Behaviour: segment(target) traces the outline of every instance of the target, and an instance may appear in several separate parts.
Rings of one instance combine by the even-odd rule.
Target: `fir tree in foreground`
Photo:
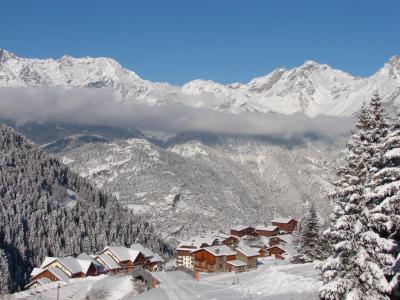
[[[393,253],[399,260],[400,246],[400,114],[392,125],[392,130],[383,143],[383,156],[380,167],[376,171],[370,183],[371,191],[366,194],[367,201],[371,209],[371,227],[383,238],[389,242],[394,240],[395,246]],[[394,266],[398,266],[400,263],[395,263]],[[399,272],[400,270],[394,270],[394,272]]]
[[[326,237],[330,239],[334,245],[332,254],[322,266],[322,276],[324,284],[320,291],[320,298],[336,300],[345,299],[359,300],[364,299],[388,299],[387,294],[389,287],[383,271],[393,260],[391,253],[393,246],[393,241],[382,237],[371,227],[371,212],[365,196],[367,186],[373,174],[380,165],[382,153],[382,143],[386,136],[388,125],[379,97],[376,93],[368,110],[365,106],[361,109],[355,132],[352,135],[347,145],[347,152],[345,160],[345,166],[340,169],[336,186],[336,191],[331,195],[334,201],[335,208],[331,218],[330,228],[326,231]]]
[[[323,258],[325,253],[324,244],[321,238],[320,226],[317,214],[315,209],[314,204],[310,204],[308,211],[305,217],[301,219],[300,223],[297,229],[294,234],[295,246],[296,251],[293,257],[293,262],[297,263],[301,263],[312,262],[315,260],[319,260]]]

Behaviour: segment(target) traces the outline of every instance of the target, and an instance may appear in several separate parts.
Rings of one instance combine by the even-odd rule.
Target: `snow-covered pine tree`
[[[11,282],[9,270],[8,259],[4,250],[0,248],[0,295],[9,293],[10,289]]]
[[[395,246],[393,249],[393,261],[386,264],[389,265],[392,263],[399,252],[400,242],[400,114],[394,121],[390,132],[382,145],[383,156],[370,183],[371,191],[367,192],[366,196],[371,212],[371,228],[389,242],[394,240]]]
[[[322,244],[319,220],[315,209],[314,204],[310,204],[306,215],[301,221],[301,229],[299,233],[299,238],[297,242],[296,248],[296,252],[293,257],[293,262],[302,263],[311,262],[315,260],[319,260],[323,258],[324,254],[324,250]]]
[[[333,253],[322,266],[322,277],[324,283],[320,291],[320,298],[333,300],[346,299],[358,300],[365,299],[387,299],[388,284],[383,273],[382,268],[389,258],[387,252],[391,245],[370,229],[370,214],[364,196],[366,184],[371,176],[371,170],[380,159],[377,146],[381,138],[379,134],[385,135],[384,128],[385,117],[378,102],[379,102],[375,94],[369,110],[362,106],[356,128],[347,145],[347,154],[345,160],[345,165],[338,173],[339,180],[335,183],[336,191],[331,195],[335,204],[335,208],[329,230],[326,232],[326,236],[334,242]],[[375,125],[381,128],[380,134]]]

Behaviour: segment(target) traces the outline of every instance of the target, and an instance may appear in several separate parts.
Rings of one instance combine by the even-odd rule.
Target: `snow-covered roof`
[[[146,248],[142,245],[138,243],[135,243],[130,246],[131,249],[136,250],[142,253],[146,258],[150,258],[154,256],[154,253],[148,249]]]
[[[79,259],[88,260],[92,261],[95,257],[95,256],[93,257],[85,253],[82,253],[80,254],[75,258]]]
[[[242,245],[238,247],[235,249],[244,255],[248,257],[257,256],[259,255],[258,250],[255,249],[245,245]]]
[[[277,229],[280,229],[276,226],[272,225],[267,226],[263,225],[257,225],[255,229],[258,230],[269,231],[273,231]]]
[[[232,261],[227,261],[227,263],[236,267],[244,266],[248,265],[246,263],[241,260],[230,260]]]
[[[120,267],[116,261],[111,257],[110,256],[105,254],[102,254],[97,256],[97,259],[100,263],[105,265],[105,267],[111,270],[120,268]]]
[[[43,262],[40,267],[41,269],[42,267],[42,269],[46,267],[50,264],[58,259],[57,257],[45,257],[44,261]]]
[[[203,249],[215,256],[221,256],[236,255],[236,251],[235,253],[232,249],[225,245],[217,245],[215,246],[207,247],[193,251],[194,252],[196,252]]]
[[[30,276],[33,277],[41,273],[41,271],[42,273],[44,269],[40,268],[34,268],[31,273]]]
[[[185,241],[181,241],[178,246],[178,248],[181,248],[194,247],[197,249],[199,249],[205,245],[207,246],[211,246],[212,245],[216,242],[217,238],[213,235],[203,235],[201,236],[197,236]]]
[[[67,282],[69,279],[68,275],[63,272],[63,271],[58,268],[54,267],[49,268],[47,270],[53,274],[58,280],[62,281]]]
[[[140,251],[125,247],[121,246],[107,246],[103,251],[103,252],[108,249],[109,250],[116,256],[118,260],[122,262],[125,261],[130,261],[134,262],[140,253]]]
[[[280,236],[271,236],[273,237],[268,237],[268,240],[275,239],[280,239],[282,242],[287,243],[287,240],[286,240]]]
[[[85,268],[88,262],[90,267],[90,262],[86,260],[79,260],[79,261],[75,258],[71,256],[67,256],[60,259],[58,259],[58,262],[64,266],[66,268],[72,273],[74,274],[82,272],[87,273],[83,271],[82,264]]]
[[[51,282],[52,282],[49,278],[45,277],[40,278],[36,279],[25,286],[25,288],[29,288],[31,286],[36,283],[38,283],[42,286]]]
[[[229,228],[232,230],[237,231],[241,231],[248,228],[251,228],[251,226],[243,225],[236,225],[236,226]]]
[[[153,262],[159,262],[163,263],[165,262],[163,258],[156,253],[154,253],[154,254],[150,261]]]
[[[268,250],[274,248],[278,248],[285,252],[286,252],[285,249],[284,249],[281,247],[277,245],[273,245],[275,246],[272,246],[266,249]]]
[[[290,217],[285,218],[281,217],[277,218],[276,218],[271,221],[271,223],[284,223],[284,224],[288,223],[292,220],[296,220],[294,218]]]
[[[215,233],[215,237],[220,239],[223,238],[221,239],[226,239],[232,237],[232,235],[221,232],[220,232],[216,234]]]

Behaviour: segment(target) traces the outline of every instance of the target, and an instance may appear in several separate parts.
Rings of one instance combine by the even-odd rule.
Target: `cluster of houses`
[[[200,272],[242,272],[257,267],[257,259],[264,257],[273,257],[279,259],[285,259],[286,249],[286,245],[297,225],[298,221],[292,218],[278,218],[271,221],[271,226],[259,225],[254,227],[241,225],[231,227],[228,234],[222,231],[192,238],[186,241],[181,241],[175,251],[176,261],[177,266],[183,266],[192,270]]]
[[[132,244],[129,248],[121,246],[106,246],[103,251],[96,255],[90,255],[83,253],[75,257],[70,256],[61,258],[53,257],[46,257],[39,268],[34,268],[30,275],[30,282],[25,288],[35,288],[54,281],[61,281],[66,282],[70,279],[75,278],[81,278],[89,276],[94,276],[111,273],[111,274],[126,273],[131,271],[139,265],[150,271],[154,271],[161,270],[164,265],[164,260],[157,254],[144,247],[140,244]]]

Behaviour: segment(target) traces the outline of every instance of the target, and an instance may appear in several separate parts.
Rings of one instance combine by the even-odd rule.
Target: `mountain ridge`
[[[175,103],[233,113],[253,112],[265,114],[271,112],[289,115],[300,112],[312,117],[322,114],[348,117],[357,112],[363,102],[371,96],[377,88],[380,92],[384,102],[396,109],[400,103],[400,56],[396,55],[390,58],[379,70],[369,77],[357,77],[343,71],[335,69],[326,64],[320,64],[311,60],[305,61],[303,65],[291,69],[279,68],[263,76],[256,77],[246,83],[222,84],[211,80],[197,79],[188,82],[180,87],[163,82],[154,82],[143,79],[134,72],[122,67],[116,60],[104,57],[93,58],[88,56],[81,58],[76,58],[66,55],[58,59],[44,59],[22,58],[4,49],[0,49],[0,87],[51,87],[74,88],[103,88],[111,91],[117,102],[134,101],[151,105],[162,105]]]

